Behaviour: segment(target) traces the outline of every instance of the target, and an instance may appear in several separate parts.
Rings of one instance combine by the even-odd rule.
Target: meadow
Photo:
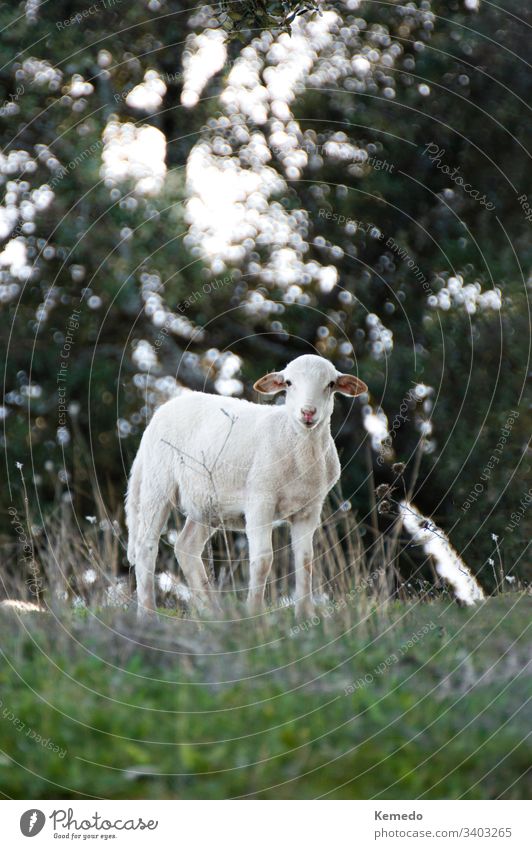
[[[0,615],[2,635],[0,682],[0,785],[6,798],[282,798],[466,798],[526,799],[532,789],[529,702],[532,694],[530,636],[532,599],[523,592],[502,593],[471,608],[459,608],[445,593],[430,601],[419,597],[380,605],[364,590],[338,606],[322,604],[313,620],[296,626],[291,607],[278,607],[256,622],[247,619],[243,605],[232,595],[225,600],[226,618],[202,623],[162,608],[159,622],[139,632],[132,610],[90,609],[24,615],[4,610]]]
[[[532,789],[530,728],[532,595],[528,584],[505,574],[503,559],[478,571],[475,577],[487,596],[472,606],[459,606],[455,590],[437,574],[453,550],[444,548],[444,561],[427,554],[393,511],[394,489],[367,489],[373,512],[360,518],[336,490],[328,499],[316,537],[313,585],[316,613],[297,622],[292,601],[293,568],[287,527],[274,530],[275,563],[267,587],[267,610],[250,618],[245,602],[249,569],[244,535],[235,532],[215,535],[204,559],[224,611],[219,619],[201,617],[175,563],[173,544],[181,519],[174,515],[161,539],[156,577],[158,618],[147,625],[137,623],[134,578],[123,571],[120,525],[104,515],[88,516],[84,528],[65,503],[59,504],[44,533],[27,535],[33,596],[20,569],[8,587],[11,599],[26,599],[26,609],[10,601],[0,603],[1,652],[0,677],[0,788],[10,798],[361,798],[527,798]],[[444,532],[427,520],[428,534],[444,542]],[[375,518],[384,512],[391,524],[380,534]],[[28,511],[25,527],[37,528],[37,519]],[[458,571],[468,572],[465,562],[456,560]]]

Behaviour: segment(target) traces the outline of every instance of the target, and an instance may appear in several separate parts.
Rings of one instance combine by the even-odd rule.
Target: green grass
[[[528,798],[531,792],[530,687],[530,630],[532,598],[510,593],[465,610],[443,600],[431,603],[394,603],[381,614],[362,599],[305,631],[295,632],[292,610],[276,610],[261,627],[245,619],[200,625],[169,616],[149,630],[139,632],[130,614],[104,611],[98,620],[91,614],[58,619],[49,614],[19,617],[5,611],[0,615],[3,660],[0,675],[0,790],[10,798],[222,798],[248,796],[259,798],[457,798]],[[62,751],[55,752],[32,738],[36,733]],[[367,674],[369,683],[353,686]],[[416,631],[423,635],[407,646]]]

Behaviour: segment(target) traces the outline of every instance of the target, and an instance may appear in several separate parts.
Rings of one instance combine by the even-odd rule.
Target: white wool
[[[400,505],[400,513],[405,529],[412,535],[414,542],[422,545],[425,553],[434,559],[437,574],[451,586],[457,599],[467,605],[473,605],[476,601],[484,599],[484,593],[469,569],[453,548],[444,532],[430,520],[423,516],[412,503],[402,501]]]
[[[251,497],[265,504],[276,504],[280,493],[289,497],[291,490],[297,490],[292,499],[304,507],[316,492],[325,494],[338,478],[340,469],[329,426],[332,403],[324,391],[328,381],[336,379],[337,373],[331,363],[319,357],[300,357],[282,372],[292,377],[296,410],[312,397],[313,405],[323,404],[321,429],[308,432],[294,426],[291,404],[279,405],[256,404],[241,399],[194,392],[174,398],[158,409],[146,430],[135,463],[150,469],[150,478],[142,482],[147,496],[149,486],[153,489],[153,498],[158,499],[162,492],[178,490],[180,507],[185,514],[199,521],[223,520],[228,526],[245,512]],[[330,470],[327,482],[324,466],[320,459],[327,459]],[[289,514],[293,513],[295,503],[278,512]]]

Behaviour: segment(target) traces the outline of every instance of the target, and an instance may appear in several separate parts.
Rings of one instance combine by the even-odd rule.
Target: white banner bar
[[[129,847],[189,847],[193,849],[229,846],[233,849],[264,849],[298,847],[322,849],[335,843],[347,849],[383,848],[448,847],[500,847],[504,849],[530,849],[532,842],[530,831],[530,803],[515,801],[384,801],[154,801],[146,800],[88,801],[5,801],[1,802],[2,847],[55,847],[65,844]]]

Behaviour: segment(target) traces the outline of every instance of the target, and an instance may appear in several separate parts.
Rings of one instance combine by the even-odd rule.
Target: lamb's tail
[[[142,461],[140,450],[137,454],[132,467],[129,479],[125,503],[125,509],[126,523],[128,530],[128,541],[127,556],[130,564],[134,567],[136,559],[137,538],[139,530],[140,518],[139,514],[142,479]]]

